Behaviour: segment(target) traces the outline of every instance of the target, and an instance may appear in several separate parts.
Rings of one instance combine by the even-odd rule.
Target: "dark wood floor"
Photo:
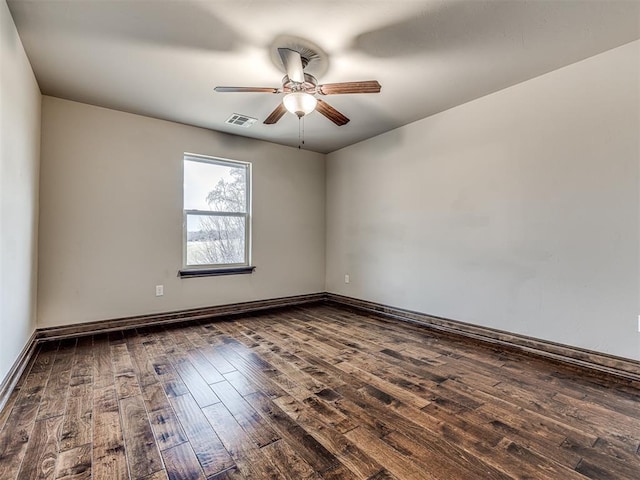
[[[453,337],[439,335],[423,328],[321,305],[216,322],[153,328],[43,344],[0,417],[0,479],[215,479],[491,479],[514,478],[549,479],[640,479],[640,385],[610,378],[591,376],[567,367]]]

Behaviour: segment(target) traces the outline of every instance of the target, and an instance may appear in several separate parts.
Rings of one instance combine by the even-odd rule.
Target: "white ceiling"
[[[463,0],[368,0],[364,1],[238,0],[182,1],[178,0],[7,0],[10,9],[43,94],[294,146],[298,145],[298,119],[289,113],[273,126],[261,123],[280,101],[280,95],[248,93],[213,93],[214,85],[279,87],[283,73],[271,60],[270,47],[277,36],[292,35],[305,38],[321,46],[329,55],[329,66],[319,83],[376,79],[383,85],[381,94],[339,95],[324,98],[352,120],[339,128],[315,111],[305,119],[305,148],[326,153],[640,38],[640,0]],[[247,129],[223,123],[234,112],[258,118],[259,122]]]

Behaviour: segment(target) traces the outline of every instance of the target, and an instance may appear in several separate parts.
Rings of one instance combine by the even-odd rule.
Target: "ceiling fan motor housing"
[[[304,83],[295,82],[291,81],[287,75],[284,76],[282,81],[283,85],[283,92],[289,92],[302,91],[308,93],[313,94],[317,92],[317,79],[313,76],[309,74],[305,73],[303,78],[305,79]]]

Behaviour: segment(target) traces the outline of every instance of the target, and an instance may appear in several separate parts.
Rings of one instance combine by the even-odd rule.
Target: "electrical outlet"
[[[156,293],[156,296],[163,296],[164,294],[163,285],[156,285],[155,289]]]
[[[345,284],[349,284],[350,282],[350,276],[349,274],[345,274],[344,279]]]

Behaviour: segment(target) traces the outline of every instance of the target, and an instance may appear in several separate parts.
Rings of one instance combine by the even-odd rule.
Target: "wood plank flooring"
[[[217,321],[148,328],[42,344],[0,415],[0,480],[56,479],[65,480],[163,479],[378,479],[640,479],[640,384],[589,374],[576,369],[404,323],[318,304]]]

